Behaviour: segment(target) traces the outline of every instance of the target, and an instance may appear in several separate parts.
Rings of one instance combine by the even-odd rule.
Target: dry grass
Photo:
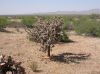
[[[75,62],[66,63],[54,61],[52,61],[48,59],[42,59],[47,55],[45,54],[44,54],[38,50],[40,45],[32,42],[28,41],[26,36],[28,35],[24,32],[25,31],[21,29],[19,30],[23,32],[21,33],[16,31],[16,29],[12,28],[11,28],[7,30],[12,31],[14,32],[12,33],[6,33],[0,32],[0,54],[4,54],[14,56],[14,60],[15,59],[19,61],[23,62],[22,66],[25,67],[26,71],[27,74],[37,74],[35,73],[30,69],[29,64],[29,63],[33,61],[37,61],[37,62],[39,66],[39,70],[42,70],[37,73],[42,74],[100,74],[100,58],[99,60],[100,56],[100,38],[84,37],[76,35],[71,33],[69,37],[70,37],[70,39],[74,41],[73,43],[63,44],[56,44],[51,54],[54,56],[59,56],[59,54],[68,53],[67,55],[70,53],[74,54],[76,57],[76,54],[87,54],[85,55],[92,54],[87,58],[89,59],[78,61],[81,63],[73,63]],[[69,55],[71,57],[74,55]]]
[[[37,72],[38,66],[37,62],[31,62],[31,64],[29,66],[33,72]]]

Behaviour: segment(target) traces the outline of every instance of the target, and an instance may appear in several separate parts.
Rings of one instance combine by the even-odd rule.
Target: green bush
[[[2,17],[0,17],[0,31],[4,29],[2,28],[5,28],[6,27],[8,22],[6,18]]]
[[[69,39],[66,33],[67,32],[63,30],[62,33],[62,35],[60,35],[59,40],[61,42],[69,42]]]
[[[73,23],[75,23],[74,28],[75,26],[75,31],[79,34],[84,34],[90,36],[95,36],[100,37],[100,22],[98,21],[95,20],[97,19],[91,19],[87,17],[83,17],[78,20]]]
[[[32,28],[34,25],[33,24],[37,21],[35,17],[23,17],[22,19],[22,23],[28,27],[28,28]]]

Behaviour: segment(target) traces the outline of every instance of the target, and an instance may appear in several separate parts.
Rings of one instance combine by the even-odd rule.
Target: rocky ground
[[[56,44],[51,53],[52,57],[52,61],[46,58],[46,54],[38,50],[40,46],[40,45],[30,41],[27,39],[27,35],[23,29],[19,29],[9,28],[7,30],[11,31],[11,33],[0,32],[0,54],[10,55],[13,56],[14,59],[22,62],[22,66],[25,68],[26,74],[100,74],[100,38],[87,37],[83,36],[76,35],[75,33],[70,33],[68,34],[70,39],[74,41],[70,43],[62,43]],[[38,66],[38,71],[36,72],[34,72],[30,69],[29,64],[33,61],[37,62]],[[68,58],[66,61],[65,58]],[[57,61],[54,61],[55,60]]]

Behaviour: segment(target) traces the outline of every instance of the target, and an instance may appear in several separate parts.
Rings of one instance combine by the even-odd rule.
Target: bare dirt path
[[[37,49],[39,49],[39,44],[34,43],[29,41],[26,36],[28,35],[21,29],[19,30],[22,32],[17,32],[16,29],[11,28],[7,30],[9,30],[15,32],[13,33],[6,33],[0,32],[0,54],[4,54],[13,56],[15,60],[22,61],[23,63],[22,65],[24,66],[26,70],[26,74],[38,74],[36,73],[41,74],[100,74],[100,38],[86,37],[75,35],[71,35],[69,36],[71,40],[75,41],[71,43],[66,44],[68,43],[60,44],[56,44],[51,53],[53,55],[57,55],[61,54],[64,55],[65,53],[70,56],[75,56],[79,55],[80,56],[76,58],[74,57],[75,60],[74,61],[78,59],[82,54],[89,54],[91,55],[87,58],[89,59],[82,59],[82,60],[78,62],[80,63],[70,62],[69,64],[64,62],[55,61],[51,61],[47,59],[41,59],[46,55],[41,52]],[[31,61],[35,61],[38,63],[39,69],[38,67],[39,71],[40,72],[35,73],[29,68],[29,64]],[[84,55],[83,57],[85,57]]]

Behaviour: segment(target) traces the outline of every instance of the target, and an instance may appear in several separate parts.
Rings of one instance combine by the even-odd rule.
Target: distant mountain
[[[60,11],[54,12],[42,13],[37,13],[40,15],[73,15],[71,14],[76,15],[85,15],[96,14],[100,14],[100,9],[93,9],[89,10],[79,11]]]
[[[77,11],[60,11],[52,12],[48,12],[40,13],[42,12],[38,13],[26,14],[18,14],[4,15],[0,15],[1,16],[22,16],[20,15],[25,16],[39,15],[85,15],[96,14],[100,14],[100,9],[91,9],[91,10]]]

